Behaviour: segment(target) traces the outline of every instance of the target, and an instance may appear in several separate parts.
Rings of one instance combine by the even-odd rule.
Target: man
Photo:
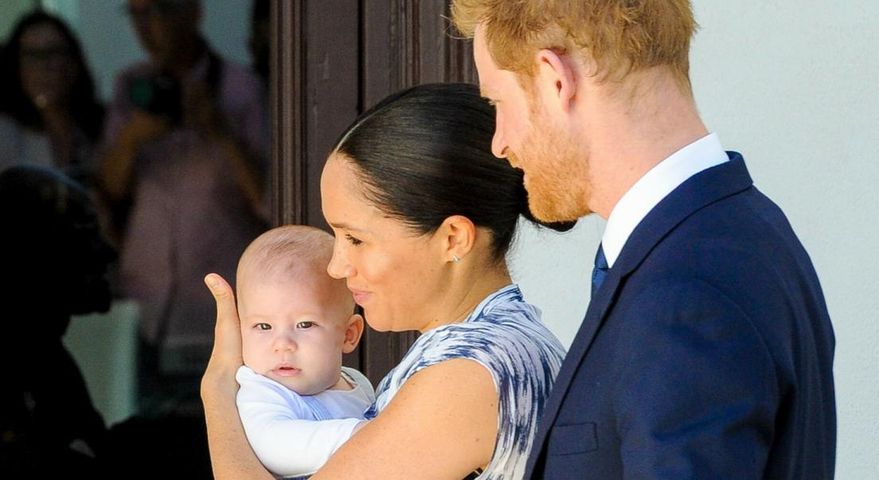
[[[492,151],[524,170],[531,210],[539,218],[552,221],[573,220],[593,212],[608,220],[596,260],[591,303],[554,386],[529,462],[527,478],[581,478],[832,479],[835,459],[835,403],[832,370],[834,336],[817,276],[807,255],[781,211],[754,187],[739,153],[725,151],[699,118],[688,78],[689,43],[696,26],[688,0],[647,0],[634,2],[565,0],[528,1],[454,0],[453,11],[457,28],[474,39],[475,59],[484,95],[497,106],[497,127]]]
[[[119,276],[122,294],[139,301],[141,349],[139,358],[141,383],[140,399],[147,415],[200,407],[197,387],[213,341],[213,299],[200,286],[204,273],[221,271],[234,275],[237,259],[247,244],[267,227],[263,197],[268,147],[264,97],[259,79],[246,68],[223,59],[206,43],[199,30],[202,12],[199,0],[129,0],[127,6],[134,30],[150,60],[123,70],[118,78],[106,128],[104,153],[100,171],[104,195],[112,209],[121,245]]]

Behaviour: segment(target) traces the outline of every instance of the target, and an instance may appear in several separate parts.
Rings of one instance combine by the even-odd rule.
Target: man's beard
[[[543,222],[573,221],[591,213],[587,203],[592,189],[589,183],[588,166],[585,153],[579,150],[574,142],[560,133],[559,128],[555,128],[533,111],[531,117],[538,122],[531,122],[531,131],[523,143],[520,155],[510,152],[507,157],[511,164],[523,169],[525,173],[525,185],[529,199],[529,207],[534,217]],[[534,125],[540,125],[540,130],[536,129]]]

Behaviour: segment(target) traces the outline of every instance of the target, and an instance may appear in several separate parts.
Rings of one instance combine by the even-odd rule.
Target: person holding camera
[[[148,61],[124,69],[117,77],[114,98],[109,110],[99,171],[100,185],[120,244],[119,295],[137,300],[140,307],[140,341],[139,370],[141,408],[149,415],[199,408],[198,381],[209,355],[213,337],[213,299],[200,285],[206,271],[234,275],[237,258],[249,242],[268,227],[264,196],[268,158],[267,117],[262,84],[247,68],[224,59],[211,49],[199,31],[202,9],[200,0],[127,0],[127,11],[140,43],[149,56]]]

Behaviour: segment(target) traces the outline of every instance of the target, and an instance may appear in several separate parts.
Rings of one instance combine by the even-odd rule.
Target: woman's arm
[[[460,480],[476,469],[487,465],[494,451],[498,426],[498,395],[490,373],[480,364],[470,360],[454,359],[431,366],[417,373],[407,380],[395,397],[379,415],[363,427],[331,457],[329,461],[311,480],[351,478],[352,472],[361,479],[447,479]]]
[[[295,477],[312,474],[325,464],[332,454],[346,441],[350,438],[363,419],[354,417],[315,421],[304,418],[312,418],[307,404],[298,395],[245,368],[239,369],[236,377],[240,386],[236,401],[248,442],[262,464],[276,476]]]
[[[362,479],[461,479],[476,469],[486,466],[493,454],[498,427],[498,394],[489,372],[477,362],[463,359],[453,359],[428,367],[411,377],[379,416],[365,425],[333,455],[325,466],[311,478],[318,480],[351,478],[353,472]],[[248,443],[237,411],[235,399],[238,387],[234,374],[242,362],[241,343],[237,312],[231,287],[217,275],[211,274],[205,279],[216,300],[218,309],[214,348],[202,382],[202,392],[213,472],[216,479],[272,479],[271,475],[261,464]]]
[[[238,385],[235,379],[235,373],[242,364],[241,340],[237,310],[232,289],[219,275],[211,274],[204,278],[217,303],[217,320],[213,350],[201,384],[201,394],[204,407],[208,436],[208,442],[214,478],[218,480],[229,479],[259,479],[274,480],[272,475],[261,464],[248,443],[237,411],[236,400]]]

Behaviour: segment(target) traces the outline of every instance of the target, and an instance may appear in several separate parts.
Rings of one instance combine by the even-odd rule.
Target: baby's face
[[[292,279],[260,279],[250,276],[249,280],[239,285],[239,310],[242,334],[244,363],[257,373],[264,375],[282,384],[301,395],[312,395],[332,387],[339,381],[346,327],[351,311],[323,282],[310,282]]]

